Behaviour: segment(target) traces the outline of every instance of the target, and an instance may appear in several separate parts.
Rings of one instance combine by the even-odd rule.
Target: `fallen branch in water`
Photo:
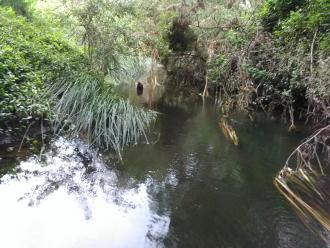
[[[231,141],[235,146],[238,146],[239,142],[239,140],[235,131],[229,124],[227,120],[226,119],[222,119],[221,121],[220,119],[219,125],[223,133],[227,140]]]

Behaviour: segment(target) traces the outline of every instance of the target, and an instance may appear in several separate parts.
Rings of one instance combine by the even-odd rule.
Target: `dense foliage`
[[[11,7],[15,12],[18,15],[29,17],[31,16],[32,6],[35,1],[36,0],[0,0],[0,4],[3,6],[7,7]]]
[[[7,128],[15,121],[24,126],[34,120],[47,118],[53,120],[54,131],[58,133],[64,130],[72,134],[85,136],[91,144],[109,149],[115,149],[120,155],[120,151],[125,145],[138,141],[139,136],[144,133],[155,117],[155,113],[151,111],[146,111],[133,106],[116,96],[107,76],[111,76],[95,66],[95,60],[84,54],[82,48],[67,41],[62,33],[51,28],[42,21],[28,21],[23,17],[19,17],[10,9],[0,8],[0,31],[2,35],[0,39],[0,88],[1,124]],[[124,72],[126,79],[131,74]],[[119,58],[116,53],[113,60]]]
[[[23,118],[40,116],[44,113],[49,111],[45,87],[47,83],[51,84],[59,74],[68,71],[81,70],[81,67],[87,67],[87,61],[79,50],[66,42],[62,39],[62,35],[51,31],[45,27],[33,25],[27,22],[25,18],[16,16],[14,12],[9,9],[0,9],[0,83],[0,102],[1,118],[6,117],[14,117]]]
[[[177,59],[164,60],[169,68],[178,64],[178,57],[186,59],[186,68],[193,67],[192,71],[187,69],[189,75],[198,70],[188,58],[202,59],[208,62],[203,74],[206,79],[204,94],[208,91],[216,96],[216,100],[223,110],[235,108],[246,109],[262,109],[268,112],[282,113],[291,120],[292,129],[296,119],[310,117],[315,121],[325,123],[330,119],[328,110],[330,93],[329,70],[329,28],[330,18],[329,14],[330,4],[328,0],[297,1],[267,0],[265,1],[191,1],[173,2],[169,11],[174,11],[176,17],[172,21],[167,35],[163,40]],[[182,67],[181,60],[178,67]],[[198,79],[196,77],[189,81]]]
[[[42,1],[24,0],[1,0],[0,4],[7,7],[0,9],[0,103],[1,109],[0,118],[8,120],[17,119],[21,121],[42,116],[55,116],[63,123],[66,118],[77,125],[76,131],[91,130],[97,126],[96,120],[105,121],[97,110],[112,112],[115,103],[120,102],[112,90],[111,84],[136,80],[147,67],[148,56],[153,63],[157,60],[165,65],[172,82],[197,89],[204,99],[209,94],[215,96],[215,102],[225,111],[236,109],[263,110],[267,112],[280,113],[291,121],[292,129],[296,120],[310,117],[316,122],[327,123],[329,119],[330,86],[329,77],[330,43],[329,22],[329,0],[298,0],[211,1],[184,1],[176,0],[166,1],[160,0],[156,1],[88,0],[75,1],[49,0]],[[92,108],[77,104],[75,100],[81,97],[92,104]],[[81,110],[93,110],[87,126],[80,123],[88,113]],[[99,104],[104,107],[99,109],[92,98],[103,99]],[[89,88],[95,91],[88,95],[81,91]],[[68,98],[58,101],[65,93],[69,94]],[[109,123],[105,122],[103,128],[111,127]],[[125,104],[119,104],[122,108],[129,109]]]

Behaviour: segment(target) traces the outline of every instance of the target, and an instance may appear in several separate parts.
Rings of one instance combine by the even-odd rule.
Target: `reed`
[[[330,179],[327,173],[330,165],[330,146],[329,142],[330,124],[314,133],[312,136],[307,139],[294,150],[288,158],[283,168],[275,178],[274,183],[279,192],[286,198],[293,207],[304,224],[314,232],[319,234],[325,241],[329,238],[323,234],[330,231],[330,194],[329,190],[330,186]]]

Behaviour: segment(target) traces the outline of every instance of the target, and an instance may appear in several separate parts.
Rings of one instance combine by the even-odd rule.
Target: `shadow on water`
[[[286,202],[275,189],[271,182],[292,149],[303,138],[296,134],[288,134],[285,128],[277,121],[270,120],[257,114],[253,123],[245,115],[239,114],[231,120],[240,140],[240,145],[236,147],[226,140],[218,126],[219,117],[214,107],[198,104],[198,96],[191,94],[192,101],[187,100],[186,96],[171,99],[159,93],[153,106],[161,113],[154,129],[158,142],[152,145],[137,145],[126,150],[123,155],[125,164],[117,168],[108,161],[106,156],[91,150],[82,141],[60,138],[53,141],[41,162],[33,156],[15,164],[15,173],[10,170],[0,178],[0,220],[1,246],[6,247],[183,247],[291,248],[330,247],[306,229]],[[134,103],[146,105],[143,95],[138,97],[132,93]],[[143,94],[149,94],[145,87]]]

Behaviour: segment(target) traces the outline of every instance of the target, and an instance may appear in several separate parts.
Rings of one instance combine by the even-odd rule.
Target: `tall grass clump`
[[[147,142],[148,142],[146,133],[152,122],[155,120],[156,112],[150,110],[146,110],[133,106],[128,102],[115,96],[111,86],[105,84],[92,75],[85,74],[83,75],[67,76],[59,80],[50,87],[51,99],[54,104],[53,108],[54,114],[54,125],[56,133],[61,133],[64,129],[73,135],[82,135],[86,137],[90,144],[99,147],[106,149],[112,149],[116,151],[121,159],[121,150],[127,145],[138,142],[140,136],[144,136]]]

